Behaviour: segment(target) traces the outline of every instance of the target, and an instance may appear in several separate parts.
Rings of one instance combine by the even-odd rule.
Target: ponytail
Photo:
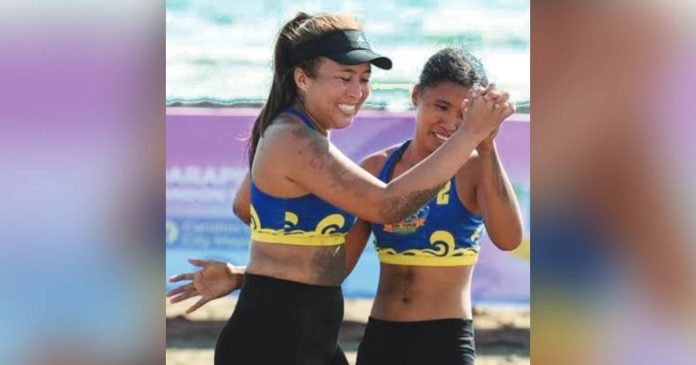
[[[269,95],[262,109],[253,126],[250,139],[249,154],[249,166],[252,166],[255,154],[256,148],[261,137],[267,128],[276,117],[285,109],[291,106],[296,97],[296,87],[293,74],[294,68],[289,63],[288,53],[293,45],[289,35],[295,33],[302,23],[311,18],[307,13],[299,12],[294,18],[284,25],[279,34],[275,45],[273,66],[274,68],[274,77]]]

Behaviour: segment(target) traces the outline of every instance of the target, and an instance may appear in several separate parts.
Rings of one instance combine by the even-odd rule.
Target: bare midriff
[[[262,275],[292,281],[315,285],[337,287],[341,285],[345,263],[345,253],[343,245],[333,246],[302,246],[260,242],[252,240],[249,261],[246,271],[251,274]]]
[[[381,270],[378,290],[372,310],[371,316],[378,319],[392,321],[418,321],[455,318],[472,319],[472,313],[470,295],[473,266],[435,267],[393,265],[381,263]]]

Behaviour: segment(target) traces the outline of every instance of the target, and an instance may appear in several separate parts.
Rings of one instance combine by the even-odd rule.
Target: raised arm
[[[284,177],[317,196],[367,221],[378,223],[391,223],[402,219],[414,213],[438,192],[442,185],[465,163],[476,146],[496,129],[503,120],[512,113],[512,108],[493,109],[493,103],[478,95],[479,91],[474,91],[465,102],[465,123],[435,152],[387,185],[353,162],[316,132],[294,123],[286,122],[277,123],[267,129],[264,136],[265,142],[261,146],[269,154],[274,156],[273,165],[283,169]],[[259,167],[255,161],[254,169]]]
[[[523,239],[522,220],[519,205],[513,188],[499,158],[493,139],[495,132],[490,137],[486,139],[477,147],[479,170],[476,192],[476,199],[485,223],[487,233],[493,243],[502,250],[512,250],[518,247]]]

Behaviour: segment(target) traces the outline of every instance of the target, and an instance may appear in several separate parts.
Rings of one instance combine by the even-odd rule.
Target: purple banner
[[[235,192],[247,169],[247,138],[254,120],[258,113],[257,109],[168,108],[166,121],[167,163],[167,205],[166,209],[167,245],[166,259],[168,275],[193,269],[185,262],[188,257],[210,258],[228,261],[238,265],[245,265],[248,257],[249,228],[233,216],[232,207]],[[519,249],[512,252],[500,252],[485,236],[473,281],[472,294],[475,302],[528,304],[530,294],[529,233],[529,115],[515,115],[503,124],[497,138],[497,143],[503,163],[512,181],[523,211],[525,222],[525,242]],[[331,141],[356,163],[369,154],[411,138],[414,128],[414,112],[396,112],[362,111],[350,127],[332,132]],[[369,243],[355,270],[342,286],[346,297],[373,297],[376,291],[379,265],[375,250]]]

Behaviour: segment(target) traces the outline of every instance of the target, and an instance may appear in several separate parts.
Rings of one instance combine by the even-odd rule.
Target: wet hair
[[[420,76],[418,84],[415,86],[421,91],[425,88],[432,88],[443,82],[452,82],[470,88],[476,84],[485,87],[489,84],[484,68],[479,59],[474,56],[470,53],[459,48],[448,47],[439,51],[430,57],[424,66]]]
[[[253,126],[249,146],[249,166],[252,166],[257,145],[262,135],[275,118],[285,109],[291,106],[298,99],[297,88],[294,78],[295,67],[299,67],[310,77],[315,77],[320,63],[319,57],[296,64],[290,64],[289,55],[291,49],[298,44],[330,31],[339,30],[361,30],[360,26],[354,18],[348,15],[324,13],[312,16],[300,11],[295,17],[284,25],[278,35],[274,50],[273,67],[274,71],[272,84],[269,95],[260,113]]]

